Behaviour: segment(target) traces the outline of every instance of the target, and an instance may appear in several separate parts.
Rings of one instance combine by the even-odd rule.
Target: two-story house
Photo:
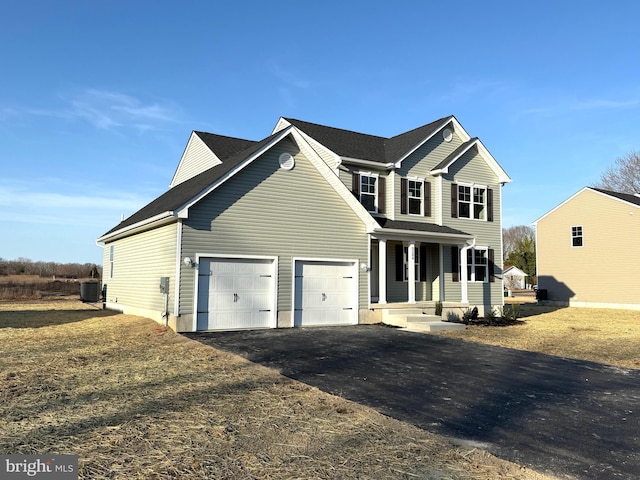
[[[271,135],[258,142],[193,131],[167,192],[97,239],[104,244],[104,282],[107,286],[107,307],[164,321],[178,331],[371,323],[380,321],[384,308],[403,306],[433,307],[439,300],[447,313],[475,306],[482,311],[503,304],[501,214],[501,187],[511,180],[478,138],[470,137],[454,116],[449,116],[391,138],[376,136],[285,118],[279,119]]]

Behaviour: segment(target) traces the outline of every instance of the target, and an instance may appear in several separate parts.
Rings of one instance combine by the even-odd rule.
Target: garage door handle
[[[237,303],[238,302],[238,298],[239,298],[237,293],[234,293],[234,303]]]
[[[328,298],[327,297],[325,293],[322,293],[322,301],[324,301]]]

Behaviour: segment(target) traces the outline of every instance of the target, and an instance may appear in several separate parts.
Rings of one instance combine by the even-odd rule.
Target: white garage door
[[[330,325],[353,324],[357,323],[358,304],[357,299],[357,280],[355,262],[302,261],[298,260],[295,265],[294,306],[294,326]]]
[[[197,330],[221,330],[275,327],[275,303],[274,286],[275,278],[274,260],[268,259],[200,258],[198,269],[197,314]]]

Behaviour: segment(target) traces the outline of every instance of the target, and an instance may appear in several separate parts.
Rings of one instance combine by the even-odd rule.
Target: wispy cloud
[[[23,224],[73,225],[92,225],[107,227],[118,222],[121,214],[128,215],[139,209],[152,198],[153,194],[146,197],[138,193],[124,192],[108,192],[86,186],[82,187],[69,185],[63,187],[54,179],[50,182],[45,179],[36,179],[29,183],[17,180],[3,179],[0,183],[0,222],[13,222]],[[92,195],[74,192],[95,191]],[[49,184],[58,185],[54,191]]]
[[[169,102],[149,102],[123,93],[97,89],[87,89],[71,94],[61,94],[58,98],[62,101],[62,105],[53,107],[5,107],[0,110],[0,120],[18,116],[31,116],[52,117],[72,121],[83,121],[99,129],[112,130],[122,128],[133,128],[140,131],[161,129],[168,124],[180,122],[182,115],[179,107]]]
[[[640,107],[640,96],[636,95],[630,95],[626,98],[611,98],[603,97],[581,98],[576,98],[556,96],[555,101],[551,101],[547,98],[535,107],[522,109],[519,113],[520,116],[533,115],[548,116],[552,116],[592,111],[615,110],[623,110],[632,109]]]

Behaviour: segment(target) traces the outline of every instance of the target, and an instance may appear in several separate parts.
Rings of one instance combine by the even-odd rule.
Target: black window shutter
[[[429,182],[424,182],[424,216],[428,216],[427,217],[431,216],[431,183]]]
[[[457,199],[458,189],[458,185],[452,182],[451,187],[451,217],[453,218],[457,218],[458,216],[458,203]]]
[[[354,173],[352,177],[352,192],[355,197],[359,200],[360,196],[360,174],[358,174]]]
[[[494,249],[488,249],[488,261],[489,277],[489,281],[491,282],[495,282],[495,274],[494,253]]]
[[[407,214],[407,200],[408,180],[405,178],[401,178],[401,214]]]
[[[378,177],[378,189],[377,193],[378,199],[378,213],[385,213],[386,203],[386,178],[382,177]]]
[[[420,245],[420,263],[419,270],[420,276],[419,281],[427,281],[427,249],[426,245]]]
[[[494,220],[493,209],[493,190],[489,188],[487,190],[487,209],[488,211],[487,216],[487,220],[491,222],[495,221]]]
[[[404,279],[404,252],[402,243],[395,246],[395,253],[396,275],[396,281],[402,282]]]
[[[452,272],[452,282],[460,282],[459,267],[459,248],[456,246],[452,246],[451,249]]]

